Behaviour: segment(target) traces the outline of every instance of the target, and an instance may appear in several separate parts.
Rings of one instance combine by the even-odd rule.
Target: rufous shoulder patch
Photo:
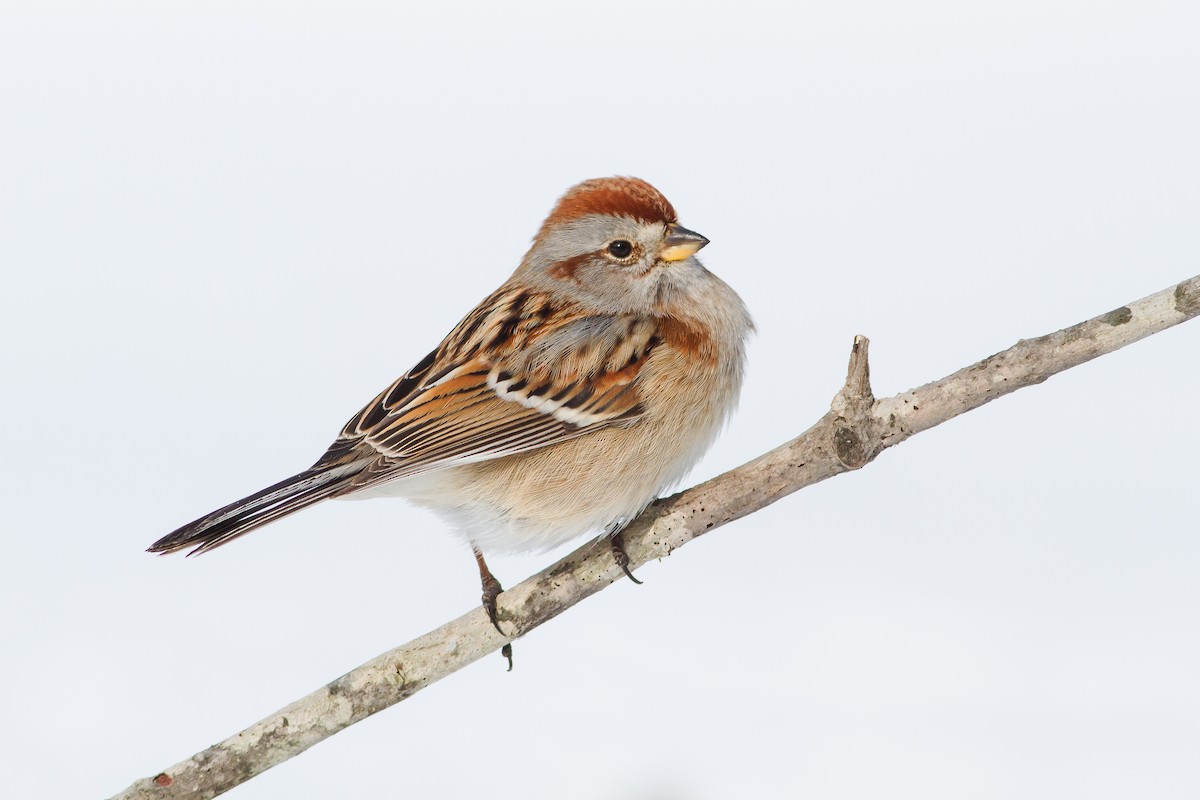
[[[657,318],[658,330],[659,334],[668,345],[680,353],[699,358],[713,358],[713,350],[711,338],[702,328],[677,317],[663,316]]]

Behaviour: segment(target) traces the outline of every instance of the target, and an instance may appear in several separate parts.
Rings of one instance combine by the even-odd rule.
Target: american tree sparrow
[[[709,240],[679,225],[672,205],[651,185],[634,177],[589,180],[570,189],[556,204],[515,273],[462,320],[437,348],[350,419],[329,449],[311,468],[189,523],[152,544],[150,552],[206,552],[259,527],[328,498],[403,497],[439,512],[472,545],[483,586],[483,605],[497,629],[497,597],[503,589],[485,564],[482,551],[526,551],[550,548],[590,532],[610,534],[614,556],[631,578],[619,531],[664,490],[681,479],[707,449],[736,404],[743,373],[744,342],[753,325],[738,295],[693,257]]]

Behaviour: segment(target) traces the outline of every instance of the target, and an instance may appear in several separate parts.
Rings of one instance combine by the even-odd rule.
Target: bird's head
[[[705,237],[679,225],[674,208],[660,192],[645,181],[630,176],[588,180],[571,188],[558,202],[541,227],[517,274],[525,279],[596,310],[611,313],[645,313],[657,310],[676,288],[683,287],[707,274],[694,255],[709,242]]]

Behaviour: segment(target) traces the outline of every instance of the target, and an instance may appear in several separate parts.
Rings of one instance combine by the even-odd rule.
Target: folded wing
[[[434,353],[372,401],[352,419],[314,469],[329,468],[363,460],[370,462],[338,491],[340,495],[439,468],[512,455],[565,441],[614,425],[632,425],[643,412],[637,388],[639,373],[659,341],[653,322],[616,316],[582,316],[565,309],[552,313],[548,303],[526,291],[501,292],[479,307],[489,312],[467,317]]]

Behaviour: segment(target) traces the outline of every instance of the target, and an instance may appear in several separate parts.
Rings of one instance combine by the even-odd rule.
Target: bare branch
[[[846,380],[826,415],[797,438],[744,465],[686,491],[654,503],[623,533],[631,567],[668,556],[677,548],[715,528],[742,517],[804,487],[867,464],[888,447],[990,401],[1187,320],[1200,314],[1200,275],[1148,297],[1060,331],[1025,341],[935,382],[889,398],[874,400],[869,381],[867,338],[855,337]],[[233,736],[114,796],[114,800],[215,797],[341,730],[405,698],[505,645],[622,577],[608,547],[590,543],[500,596],[500,614],[507,636],[497,632],[479,608],[407,644],[383,654]]]

